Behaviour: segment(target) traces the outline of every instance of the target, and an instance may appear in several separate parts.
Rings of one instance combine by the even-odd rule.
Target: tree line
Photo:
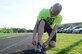
[[[22,33],[33,32],[33,30],[29,29],[28,30],[24,28],[0,28],[0,33]]]

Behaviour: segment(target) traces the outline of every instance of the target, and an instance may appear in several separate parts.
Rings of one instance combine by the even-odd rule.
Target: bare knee
[[[45,26],[45,21],[43,20],[41,20],[39,25],[43,26],[44,24]]]
[[[54,41],[50,41],[49,45],[52,47],[55,47],[56,46],[56,42]]]

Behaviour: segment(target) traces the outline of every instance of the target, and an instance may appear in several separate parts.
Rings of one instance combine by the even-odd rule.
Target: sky
[[[82,22],[82,8],[81,4],[82,6],[82,1],[80,0],[0,0],[0,28],[6,27],[11,28],[12,27],[16,28],[20,28],[33,29],[37,19],[37,17],[41,9],[46,8],[50,8],[53,4],[57,3],[60,3],[62,6],[63,7],[61,13],[60,13],[63,17],[62,24],[71,23]]]

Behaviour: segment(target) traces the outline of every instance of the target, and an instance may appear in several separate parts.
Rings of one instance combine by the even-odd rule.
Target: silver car
[[[72,33],[78,33],[82,34],[82,27],[80,28],[74,29]]]
[[[73,33],[73,29],[74,30],[82,27],[80,26],[73,26],[75,27],[71,27],[68,31],[68,33]]]

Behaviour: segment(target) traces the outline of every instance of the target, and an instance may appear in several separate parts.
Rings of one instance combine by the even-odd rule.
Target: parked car
[[[62,32],[65,33],[66,33],[66,31],[71,27],[65,27]]]
[[[64,28],[61,28],[57,30],[58,33],[62,33],[62,32]]]
[[[69,30],[73,28],[71,27],[67,27],[69,28],[65,29],[65,33],[69,33]]]
[[[72,33],[78,33],[82,34],[82,27],[80,28],[74,29]]]
[[[68,31],[68,33],[72,33],[74,29],[81,28],[81,26],[73,26],[75,27],[71,27]]]

